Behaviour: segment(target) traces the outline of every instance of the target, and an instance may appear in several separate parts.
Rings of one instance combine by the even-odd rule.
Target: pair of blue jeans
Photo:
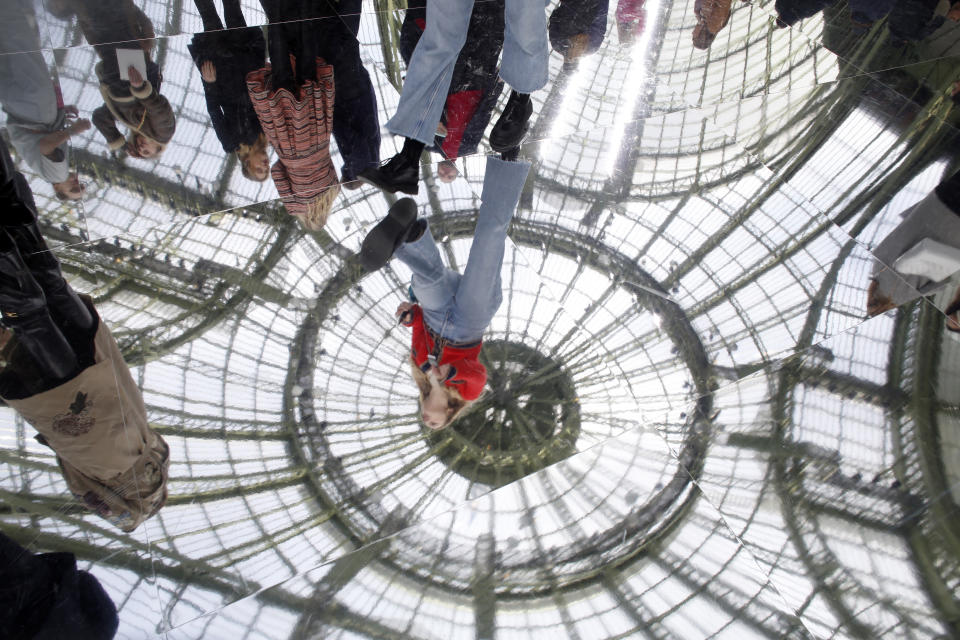
[[[435,332],[453,342],[474,342],[480,340],[486,328],[501,304],[502,298],[500,273],[504,256],[507,232],[531,164],[523,162],[509,162],[488,156],[480,207],[468,260],[462,275],[444,266],[437,245],[428,227],[417,241],[401,244],[394,255],[412,270],[412,289],[422,309],[426,323]]]
[[[432,143],[445,105],[456,61],[466,40],[474,0],[430,0],[427,4],[426,28],[417,45],[410,62],[397,112],[386,125],[390,132],[428,144]],[[543,87],[548,79],[549,45],[544,4],[539,0],[506,0],[504,41],[500,77],[514,90],[521,93],[531,93]]]

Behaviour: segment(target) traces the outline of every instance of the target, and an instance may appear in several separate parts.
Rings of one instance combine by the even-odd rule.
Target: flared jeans
[[[387,124],[389,132],[429,144],[433,142],[446,100],[456,61],[466,40],[474,0],[431,0],[427,4],[426,28],[416,47],[409,66],[397,111]],[[506,0],[504,41],[500,77],[514,90],[521,93],[531,93],[543,87],[548,79],[549,44],[544,3],[540,0]]]
[[[394,255],[412,270],[412,289],[422,309],[426,323],[434,331],[452,342],[474,342],[479,340],[502,302],[501,273],[508,227],[516,207],[531,164],[523,162],[507,162],[495,157],[488,157],[480,207],[467,263],[462,274],[445,267],[429,226],[418,240],[400,245]]]

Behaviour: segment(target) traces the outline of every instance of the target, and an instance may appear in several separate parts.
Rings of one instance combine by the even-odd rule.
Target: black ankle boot
[[[378,168],[367,169],[358,173],[358,178],[365,182],[390,193],[400,192],[412,195],[418,194],[419,168],[420,156],[425,145],[417,140],[406,139],[403,149],[382,166]]]
[[[373,272],[386,265],[392,257],[396,249],[406,240],[411,229],[417,222],[417,206],[413,198],[402,198],[391,206],[387,216],[378,223],[366,236],[362,242],[360,254],[362,265],[367,272]]]
[[[33,358],[39,371],[55,385],[77,374],[79,370],[77,358],[69,344],[48,313],[45,296],[38,282],[34,279],[8,234],[0,233],[0,307],[4,325],[13,330],[19,342]]]
[[[502,153],[520,145],[526,136],[533,107],[529,94],[521,94],[512,90],[503,112],[491,131],[490,138],[490,144],[492,149],[497,152]]]

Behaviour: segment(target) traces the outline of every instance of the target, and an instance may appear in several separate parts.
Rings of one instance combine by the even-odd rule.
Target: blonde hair
[[[236,150],[236,154],[240,162],[242,175],[246,178],[252,181],[261,182],[265,181],[269,175],[269,171],[261,178],[256,177],[250,169],[251,157],[255,154],[261,152],[266,153],[267,141],[265,134],[261,132],[255,141],[251,144],[240,143]]]
[[[338,195],[340,190],[339,184],[335,183],[323,191],[308,203],[306,213],[297,216],[305,227],[309,230],[316,231],[323,229],[327,222],[328,217],[334,201]]]
[[[439,428],[444,428],[463,415],[477,400],[469,401],[464,399],[461,395],[458,390],[442,384],[441,387],[447,397],[447,406],[444,424]],[[418,367],[411,358],[410,363],[412,377],[418,388],[419,392],[419,399],[422,406],[433,387],[428,379],[427,374]]]

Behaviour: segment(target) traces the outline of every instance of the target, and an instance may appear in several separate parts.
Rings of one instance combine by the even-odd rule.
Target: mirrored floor
[[[452,1],[8,0],[0,11],[5,210],[0,233],[0,458],[0,637],[169,638],[479,638],[944,638],[960,636],[960,139],[960,2],[553,0],[543,9],[547,83],[530,94],[527,133],[504,151],[495,141],[526,104],[511,92],[512,25],[525,24],[500,0]],[[398,122],[426,59],[443,48],[458,50],[434,95],[444,105],[421,147],[411,146]],[[435,36],[429,25],[457,15],[467,27],[463,49]],[[487,296],[479,326],[469,325],[464,281]],[[432,277],[415,256],[432,240],[447,271]],[[461,287],[434,311],[428,280]],[[431,393],[443,391],[446,424],[432,429]],[[369,266],[379,233],[389,245],[383,264]]]

